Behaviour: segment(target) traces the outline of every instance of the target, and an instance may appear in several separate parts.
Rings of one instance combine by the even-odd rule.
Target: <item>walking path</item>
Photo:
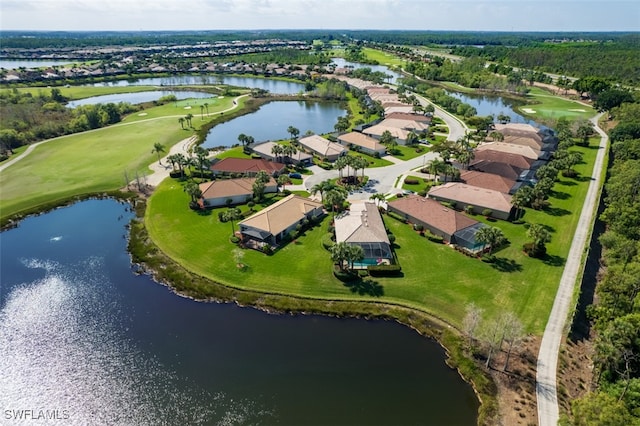
[[[583,255],[588,249],[587,245],[591,236],[594,216],[599,202],[600,191],[602,184],[601,179],[608,143],[608,135],[598,127],[598,121],[602,113],[591,119],[601,137],[590,183],[573,240],[553,306],[543,336],[537,362],[536,392],[538,413],[538,425],[543,426],[556,426],[559,419],[559,410],[557,398],[557,365],[560,345],[565,334],[565,328],[573,298],[575,284],[583,269]]]

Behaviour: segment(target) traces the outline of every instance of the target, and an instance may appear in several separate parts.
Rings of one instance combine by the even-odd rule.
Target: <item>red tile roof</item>
[[[515,184],[516,180],[495,174],[472,170],[466,170],[461,173],[460,180],[468,185],[498,191],[504,193],[508,193]]]
[[[476,224],[478,222],[455,210],[444,206],[435,200],[415,195],[407,196],[387,203],[389,207],[406,214],[434,228],[441,230],[450,236],[460,230]]]

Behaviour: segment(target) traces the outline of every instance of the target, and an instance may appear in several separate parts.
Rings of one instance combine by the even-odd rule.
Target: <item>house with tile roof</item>
[[[276,157],[276,155],[272,153],[272,148],[277,145],[276,142],[268,141],[263,143],[257,144],[252,146],[253,151],[261,157],[266,160],[275,162],[282,161],[285,163],[291,163],[305,166],[312,165],[313,161],[313,156],[301,150],[299,150],[291,156],[284,156],[280,155]]]
[[[336,237],[336,242],[344,242],[351,245],[357,245],[363,248],[364,254],[364,259],[353,266],[357,269],[365,269],[370,265],[393,264],[393,256],[389,239],[381,216],[377,206],[373,203],[369,202],[356,201],[351,204],[349,210],[343,212],[335,218],[334,224]]]
[[[523,155],[493,150],[480,150],[476,149],[474,153],[475,157],[470,164],[470,169],[475,164],[482,161],[497,162],[511,165],[520,168],[524,170],[529,169],[536,159],[524,157]]]
[[[209,182],[201,183],[199,187],[202,193],[201,202],[203,207],[214,207],[232,204],[232,205],[245,203],[249,201],[253,198],[253,185],[256,179],[254,178],[239,178],[237,179],[219,179]],[[265,185],[265,193],[273,193],[277,192],[278,188],[277,182],[271,177],[269,181]]]
[[[306,220],[311,220],[323,216],[323,204],[295,194],[291,194],[285,198],[273,204],[245,219],[238,224],[243,241],[247,242],[251,241],[255,242],[260,246],[266,244],[273,246],[279,245],[286,236],[293,231]]]
[[[443,237],[445,243],[453,244],[463,248],[472,253],[477,253],[483,249],[483,244],[475,240],[475,233],[485,225],[453,209],[444,206],[436,200],[415,195],[406,196],[387,203],[387,210],[405,218],[409,223],[420,225],[433,234]]]
[[[338,136],[337,139],[338,143],[348,148],[355,147],[357,150],[372,156],[376,154],[381,156],[386,154],[386,147],[379,142],[378,140],[363,133],[357,132],[350,132]]]
[[[332,142],[318,135],[310,135],[299,139],[299,144],[308,152],[318,156],[328,161],[334,161],[347,153],[347,149],[338,143]]]
[[[452,182],[432,187],[428,193],[428,197],[443,202],[447,202],[451,204],[457,209],[462,210],[471,205],[474,212],[480,214],[486,209],[493,211],[491,216],[500,219],[507,220],[511,217],[512,208],[511,195],[497,191],[473,186],[457,182]]]
[[[475,150],[476,152],[487,151],[487,150],[519,155],[532,160],[537,160],[541,156],[541,151],[538,146],[538,149],[532,147],[523,145],[507,143],[503,142],[489,142],[480,144]]]
[[[496,174],[488,173],[475,170],[463,170],[460,175],[460,181],[468,185],[497,191],[509,194],[513,194],[513,189],[516,185],[516,180],[507,178]]]
[[[271,176],[283,173],[286,167],[286,165],[282,163],[274,162],[261,159],[255,159],[235,158],[229,157],[220,160],[212,165],[210,167],[214,175],[229,174],[236,174],[248,176],[254,176],[260,171],[264,171]]]

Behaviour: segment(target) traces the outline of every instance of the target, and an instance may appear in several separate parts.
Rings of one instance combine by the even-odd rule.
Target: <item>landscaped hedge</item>
[[[388,216],[400,221],[401,222],[405,223],[407,222],[405,218],[395,212],[389,211],[387,213]]]
[[[333,234],[331,233],[328,233],[324,234],[321,240],[321,242],[323,246],[326,250],[331,250],[331,249],[335,244],[335,243],[332,238],[333,238]]]
[[[400,274],[401,270],[401,266],[398,264],[394,264],[392,265],[369,265],[367,269],[371,276],[396,276]]]
[[[418,185],[420,182],[418,178],[411,178],[407,177],[406,179],[405,177],[404,183],[408,185]]]

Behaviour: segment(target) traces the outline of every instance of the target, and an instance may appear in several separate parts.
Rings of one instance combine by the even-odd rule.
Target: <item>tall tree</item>
[[[235,235],[235,231],[234,222],[242,218],[242,214],[240,209],[236,207],[232,208],[230,208],[222,214],[225,221],[229,221],[231,224],[232,232],[232,236]]]
[[[151,153],[156,153],[158,158],[158,163],[161,164],[161,154],[165,152],[166,149],[164,145],[158,142],[155,142],[152,150]]]

